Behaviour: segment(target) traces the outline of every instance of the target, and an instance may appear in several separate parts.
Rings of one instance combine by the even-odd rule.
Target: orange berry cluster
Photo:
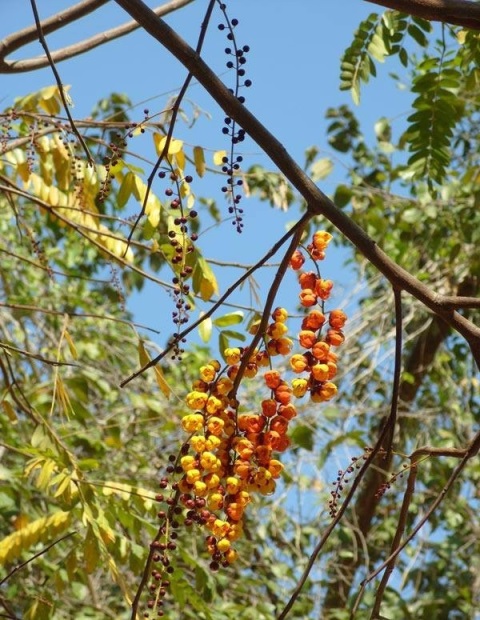
[[[294,343],[287,335],[287,310],[276,307],[264,335],[264,346],[254,351],[244,348],[227,348],[224,352],[226,364],[223,368],[218,360],[212,360],[200,368],[199,379],[194,382],[185,402],[191,411],[182,418],[182,428],[190,435],[174,468],[182,477],[175,486],[180,495],[178,500],[187,510],[185,517],[186,524],[198,523],[210,531],[205,542],[212,558],[211,569],[234,562],[238,554],[232,545],[242,534],[244,511],[255,493],[268,495],[274,492],[284,466],[274,455],[286,450],[290,443],[287,433],[290,420],[298,414],[291,397],[302,397],[308,390],[314,402],[328,401],[335,396],[338,388],[331,381],[337,371],[337,356],[330,350],[344,341],[342,330],[347,317],[340,309],[329,312],[327,333],[322,335],[322,329],[327,320],[324,314],[324,301],[329,297],[333,283],[312,272],[299,275],[301,304],[311,309],[303,320],[298,342],[306,350],[290,357],[290,365],[294,373],[309,373],[309,378],[295,378],[290,385],[272,365],[272,358],[278,355],[289,356]],[[238,413],[239,402],[232,395],[232,390],[242,362],[245,378],[254,378],[262,366],[270,368],[264,373],[264,384],[270,391],[270,397],[262,400],[257,412]],[[325,232],[316,232],[307,250],[313,261],[322,260],[331,236]],[[292,257],[291,266],[298,270],[306,259],[298,249]]]
[[[345,339],[342,329],[347,319],[345,313],[338,309],[328,312],[328,328],[325,334],[321,332],[327,320],[324,305],[329,298],[333,287],[333,281],[323,279],[317,268],[317,274],[313,271],[299,273],[298,279],[301,289],[299,296],[300,303],[304,308],[312,308],[303,319],[299,336],[299,343],[305,350],[301,353],[293,355],[290,360],[290,365],[294,373],[308,373],[308,378],[297,378],[292,381],[293,394],[297,397],[302,397],[308,391],[313,402],[324,402],[333,398],[337,392],[337,387],[331,380],[337,375],[337,357],[331,348],[341,345]],[[309,257],[316,262],[325,258],[325,251],[332,237],[327,231],[318,231],[313,234],[312,242],[306,247]],[[297,249],[292,256],[290,266],[296,271],[300,270],[305,262],[305,257],[301,250]]]
[[[287,437],[288,421],[297,413],[290,403],[291,389],[274,370],[265,374],[265,382],[272,391],[272,398],[261,401],[261,413],[236,414],[238,403],[229,396],[243,356],[249,356],[244,372],[247,378],[255,377],[260,367],[270,366],[270,355],[279,353],[277,348],[290,353],[292,343],[284,337],[285,331],[272,327],[286,320],[288,314],[281,308],[273,313],[274,321],[267,330],[278,338],[269,337],[265,349],[251,354],[248,349],[228,348],[223,352],[228,365],[222,369],[217,359],[200,368],[200,379],[195,382],[186,398],[186,404],[193,412],[182,418],[182,427],[189,435],[189,453],[181,456],[179,462],[183,475],[177,486],[181,493],[180,501],[188,510],[186,518],[206,527],[211,533],[207,536],[207,548],[212,558],[211,569],[232,563],[238,555],[231,544],[241,536],[243,529],[243,515],[253,493],[272,494],[284,467],[272,454],[285,450],[290,443]]]

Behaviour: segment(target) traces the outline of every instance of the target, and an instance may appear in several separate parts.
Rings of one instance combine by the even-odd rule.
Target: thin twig
[[[95,162],[82,136],[76,126],[69,109],[69,105],[66,99],[64,87],[51,55],[44,35],[35,0],[30,0],[40,43],[44,49],[57,84],[62,102],[72,130],[77,137],[86,155],[89,164],[93,167]]]
[[[214,313],[242,283],[250,277],[254,272],[265,264],[280,248],[292,235],[294,235],[299,227],[303,227],[304,223],[302,218],[277,242],[271,248],[260,260],[235,281],[217,301],[213,305],[210,309],[191,325],[175,336],[175,342],[171,343],[165,350],[120,383],[120,387],[124,387],[131,381],[162,360],[172,349],[176,343],[186,336]]]
[[[256,332],[249,346],[249,352],[252,353],[255,349],[260,340],[264,337],[273,304],[277,293],[281,283],[289,265],[289,262],[293,253],[298,246],[305,228],[312,216],[307,212],[299,221],[295,226],[295,231],[288,247],[275,274],[274,279],[268,293],[261,319]],[[232,388],[229,395],[230,398],[235,399],[237,391],[242,380],[246,368],[249,361],[249,355],[245,355],[242,359],[235,377]]]
[[[101,314],[85,313],[66,311],[62,311],[35,306],[22,304],[11,304],[0,302],[0,307],[8,308],[14,310],[33,312],[37,312],[45,314],[64,316],[67,313],[69,317],[80,318],[92,318],[101,320],[110,321],[132,326],[152,332],[159,335],[161,331],[140,323],[133,322],[128,320]]]
[[[413,529],[409,535],[389,556],[376,570],[369,574],[362,584],[362,588],[369,583],[385,568],[389,565],[391,561],[395,559],[398,555],[416,536],[422,527],[428,522],[435,511],[441,503],[468,462],[473,457],[477,455],[480,449],[480,430],[474,438],[466,450],[463,451],[463,456],[458,464],[454,469],[450,477],[435,500],[419,522]]]
[[[342,518],[367,470],[388,438],[389,443],[392,436],[392,427],[394,430],[398,404],[398,394],[401,363],[402,331],[400,290],[394,288],[396,324],[395,378],[392,390],[390,412],[376,442],[355,478],[349,491],[343,503],[335,517],[315,547],[299,580],[286,605],[276,620],[284,620],[300,594],[318,556],[331,534]]]
[[[194,75],[189,71],[172,108],[171,117],[167,134],[163,148],[147,180],[147,185],[141,210],[136,219],[127,239],[126,253],[130,245],[132,237],[141,219],[145,213],[148,200],[154,180],[163,160],[164,160],[168,153],[181,104]],[[196,48],[196,52],[200,54],[202,49],[211,16],[216,0],[210,0],[202,23]]]
[[[0,342],[0,348],[10,351],[41,362],[55,367],[60,366],[66,366],[79,367],[79,365],[75,363],[63,362],[46,358],[38,354],[33,353],[13,346],[5,343]]]

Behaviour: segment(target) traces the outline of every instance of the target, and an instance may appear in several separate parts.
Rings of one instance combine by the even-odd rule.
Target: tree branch
[[[436,314],[440,316],[454,329],[464,336],[469,344],[477,364],[480,369],[480,329],[460,314],[442,304],[442,297],[418,280],[388,257],[368,235],[345,213],[339,209],[335,205],[314,183],[287,152],[285,148],[248,109],[244,107],[193,49],[171,28],[140,0],[114,0],[127,12],[153,37],[157,40],[169,51],[189,70],[227,114],[239,124],[273,161],[306,201],[310,212],[316,215],[323,215],[358,248],[361,253],[388,279],[395,288],[406,291],[415,297]]]
[[[363,0],[365,1],[431,21],[438,21],[455,25],[474,30],[480,30],[480,3],[466,0]]]
[[[49,65],[48,57],[42,56],[21,60],[6,60],[7,56],[37,39],[37,30],[35,26],[30,26],[5,37],[0,43],[0,73],[9,74],[21,73],[40,69]],[[138,22],[134,20],[100,33],[84,40],[52,52],[52,58],[55,63],[77,56],[106,43],[126,35],[139,27]],[[85,0],[42,21],[41,26],[45,35],[54,32],[94,11],[105,4],[108,0]],[[176,10],[192,2],[194,0],[172,0],[152,10],[155,14],[163,16]]]

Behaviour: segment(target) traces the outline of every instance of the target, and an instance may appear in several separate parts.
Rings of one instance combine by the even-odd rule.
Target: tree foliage
[[[248,111],[248,56],[229,4],[210,2],[196,47],[200,53],[213,10],[228,41],[227,64],[235,86],[230,92],[164,23],[144,13],[141,2],[120,3],[144,30],[164,43],[191,71],[181,92],[161,111],[145,109],[141,118],[131,119],[129,94],[106,94],[86,119],[69,120],[63,113],[68,94],[61,82],[19,98],[2,113],[0,144],[1,323],[0,504],[0,604],[4,617],[33,619],[126,617],[225,618],[474,618],[480,606],[478,574],[478,416],[480,238],[478,171],[478,33],[458,26],[433,26],[424,17],[388,9],[362,20],[340,62],[339,88],[350,91],[354,105],[380,62],[405,73],[413,105],[403,121],[379,116],[373,144],[353,108],[346,104],[326,110],[328,155],[310,146],[302,170]],[[201,242],[210,225],[231,218],[240,245],[249,196],[301,217],[272,248],[266,246],[230,287],[222,284],[223,257]],[[179,135],[179,122],[187,117],[183,97],[193,76],[214,94],[226,113],[221,147],[213,154],[195,141],[195,120],[202,112],[194,107],[188,142]],[[330,300],[330,237],[349,252],[349,268],[360,285],[353,291],[343,343],[344,314]],[[153,282],[171,308],[162,312],[163,339],[125,310],[129,295],[145,291],[146,282]],[[245,162],[241,143],[249,134],[279,168]],[[347,170],[330,200],[317,189],[340,158]],[[267,291],[259,290],[254,278],[273,257],[277,262]],[[218,189],[205,196],[196,195],[195,179],[218,178]],[[33,31],[42,41],[52,26],[38,23]],[[282,291],[299,286],[300,297],[289,302]],[[326,231],[319,232],[318,214],[327,216]],[[237,294],[246,283],[252,302]],[[211,438],[224,440],[223,452]]]

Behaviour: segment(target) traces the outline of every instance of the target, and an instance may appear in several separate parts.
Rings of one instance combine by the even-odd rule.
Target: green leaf
[[[242,311],[236,311],[224,315],[213,320],[213,324],[218,327],[227,327],[233,325],[239,324],[243,321],[244,315]]]
[[[210,340],[212,332],[212,318],[208,317],[203,319],[198,328],[199,334],[202,341],[206,343]],[[200,314],[200,318],[206,313],[202,312]]]
[[[303,425],[297,425],[290,434],[290,437],[293,443],[307,450],[312,451],[314,446],[314,433],[311,427]]]

